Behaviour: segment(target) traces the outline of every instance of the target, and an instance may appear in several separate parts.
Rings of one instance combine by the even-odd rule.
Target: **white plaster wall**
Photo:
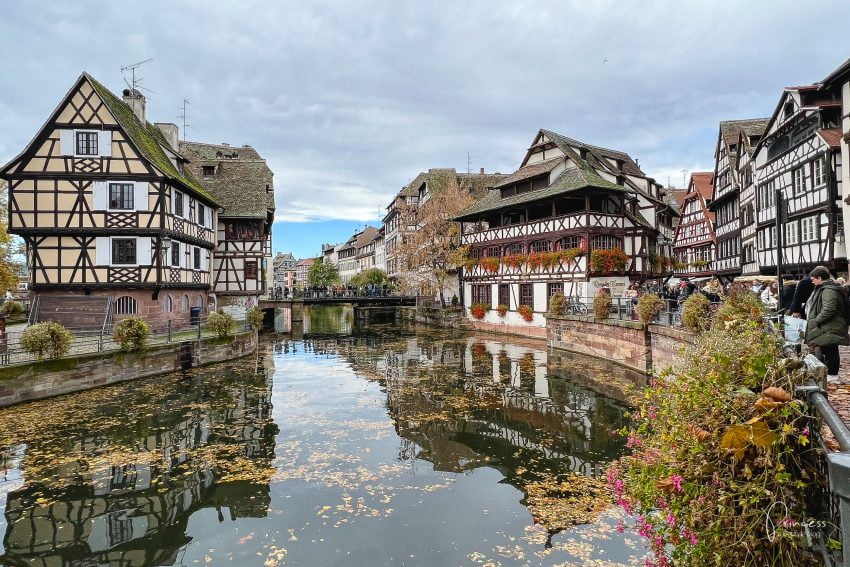
[[[545,312],[547,309],[547,283],[533,283],[534,302],[533,308],[535,312]]]

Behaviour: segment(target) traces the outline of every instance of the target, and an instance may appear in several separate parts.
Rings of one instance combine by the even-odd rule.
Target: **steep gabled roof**
[[[703,199],[710,200],[713,198],[713,172],[695,172],[691,174],[692,183],[698,193],[699,192]]]
[[[570,138],[549,130],[541,129],[541,131],[557,145],[566,154],[574,153],[568,147],[577,147],[581,149],[585,149],[592,153],[596,154],[597,160],[602,161],[598,158],[607,158],[623,162],[623,172],[630,175],[641,176],[645,176],[637,164],[627,153],[589,144]]]
[[[817,131],[818,135],[833,149],[840,149],[841,145],[842,132],[840,128],[832,128],[830,129],[822,129]]]
[[[265,219],[275,208],[274,195],[265,188],[273,184],[273,174],[264,160],[254,148],[244,146],[239,148],[223,145],[181,141],[179,144],[181,153],[189,160],[189,166],[194,174],[200,178],[200,183],[218,199],[223,208],[220,217],[258,218]],[[211,177],[203,177],[202,166],[215,166],[215,175]]]
[[[737,144],[737,140],[739,132],[743,132],[749,136],[761,136],[764,132],[769,122],[770,118],[760,118],[756,119],[731,120],[720,122],[720,135],[727,145]]]

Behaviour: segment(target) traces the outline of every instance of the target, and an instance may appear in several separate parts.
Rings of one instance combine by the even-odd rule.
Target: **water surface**
[[[613,529],[619,517],[611,507],[593,515],[590,525],[572,526],[558,507],[576,494],[550,490],[576,473],[594,479],[623,449],[623,440],[610,432],[624,425],[626,406],[606,394],[615,372],[587,359],[552,357],[541,343],[382,326],[350,336],[293,338],[268,337],[257,356],[192,372],[114,386],[0,410],[0,565],[48,567],[190,565],[527,565],[642,565],[638,537]]]

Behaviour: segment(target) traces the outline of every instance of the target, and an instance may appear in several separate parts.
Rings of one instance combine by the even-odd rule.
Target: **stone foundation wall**
[[[181,345],[187,343],[174,343],[166,345],[159,345],[137,353],[116,352],[87,355],[58,360],[43,361],[24,366],[17,366],[0,369],[0,407],[31,400],[40,399],[134,379],[148,377],[179,370],[181,366]],[[257,349],[257,333],[251,332],[224,339],[203,339],[198,353],[197,342],[187,341],[195,358],[202,365],[225,361],[250,354]]]
[[[421,324],[432,325],[456,329],[469,329],[472,328],[467,319],[463,310],[451,310],[435,309],[424,307],[400,306],[398,309],[399,318],[403,321]]]
[[[648,332],[651,342],[651,369],[656,372],[675,366],[681,359],[683,350],[694,343],[694,335],[686,330],[658,325],[649,325]]]
[[[468,320],[473,329],[483,331],[495,333],[501,333],[526,337],[530,337],[542,339],[547,339],[547,327],[543,326],[534,326],[524,323],[518,324],[504,323],[495,323],[486,321]]]
[[[591,317],[572,317],[568,318],[549,318],[547,326],[549,346],[613,361],[644,372],[651,367],[651,345],[648,333],[642,324],[631,321],[609,320],[605,322],[597,322]]]

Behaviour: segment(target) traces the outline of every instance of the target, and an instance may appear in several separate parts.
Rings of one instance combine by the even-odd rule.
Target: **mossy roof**
[[[145,158],[168,177],[195,192],[214,205],[220,205],[219,201],[211,194],[186,170],[182,172],[177,169],[167,155],[162,147],[169,147],[174,153],[179,151],[175,148],[171,148],[161,131],[155,126],[146,121],[143,125],[131,108],[102,84],[87,73],[83,73],[106,106],[112,113],[131,141]]]

